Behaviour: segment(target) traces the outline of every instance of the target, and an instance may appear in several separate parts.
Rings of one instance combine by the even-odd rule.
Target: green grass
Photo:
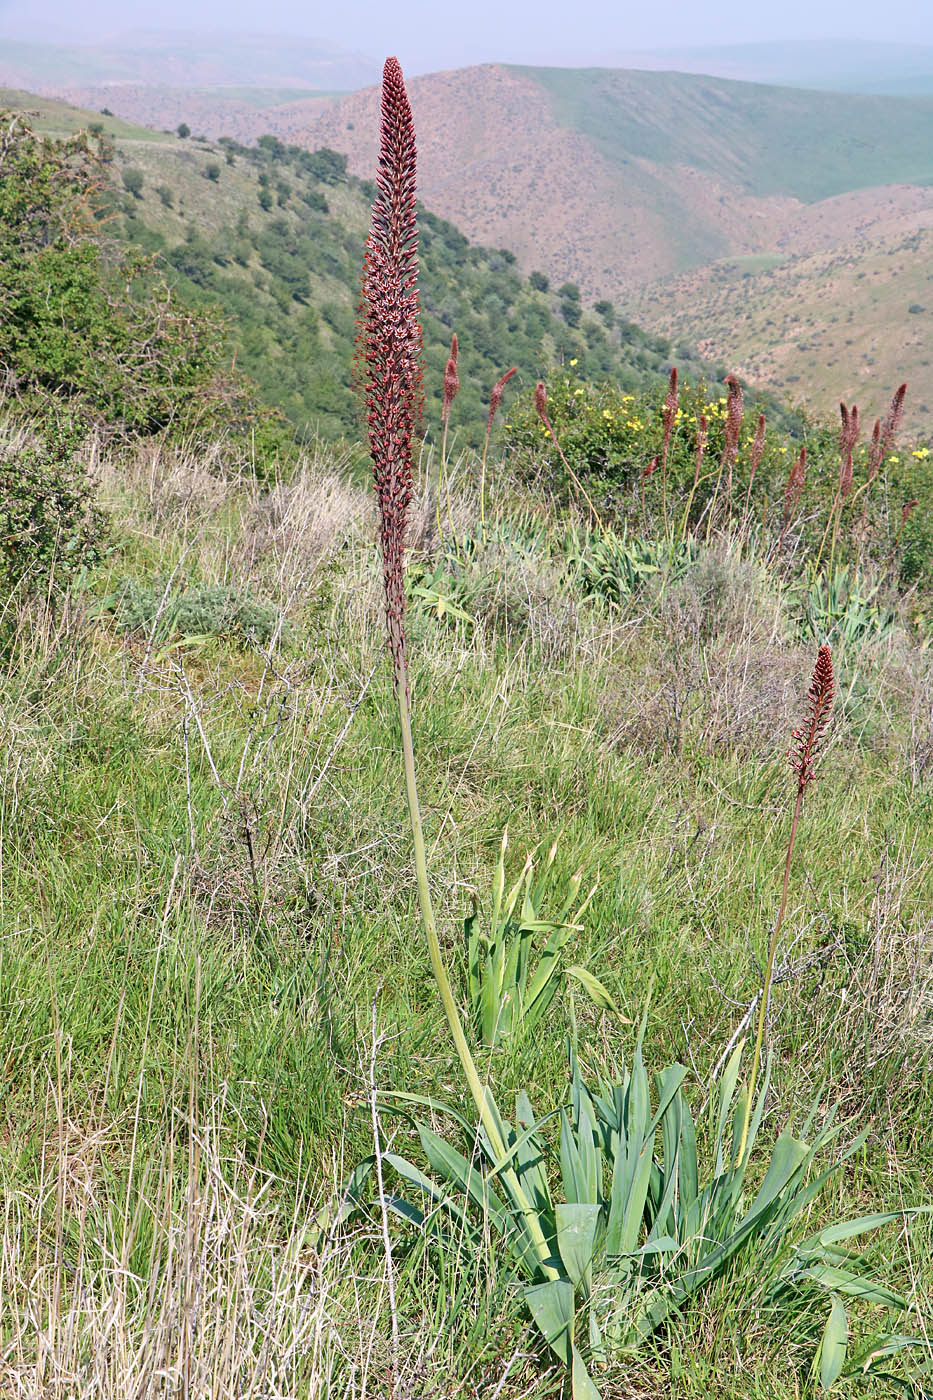
[[[465,1095],[420,935],[399,766],[398,723],[381,637],[380,581],[369,496],[335,478],[325,457],[267,499],[186,459],[153,478],[145,461],[105,461],[103,492],[116,518],[119,552],[53,620],[9,601],[0,696],[0,1007],[3,1017],[0,1170],[7,1207],[0,1391],[36,1395],[38,1332],[11,1304],[30,1300],[59,1348],[45,1364],[58,1376],[96,1356],[108,1397],[132,1394],[122,1346],[161,1395],[188,1364],[195,1394],[344,1396],[351,1366],[369,1366],[368,1394],[387,1394],[393,1368],[379,1220],[313,1250],[306,1229],[347,1169],[372,1149],[369,1097],[372,1003],[382,1043],[374,1060],[378,1087],[436,1096],[462,1109]],[[484,565],[498,581],[476,627],[411,613],[414,725],[434,896],[457,997],[465,999],[462,924],[473,889],[485,895],[506,822],[515,874],[527,849],[560,832],[559,875],[583,866],[600,884],[571,957],[596,971],[629,1017],[648,1007],[648,1067],[680,1057],[701,1076],[717,1061],[752,999],[777,900],[791,784],[784,753],[814,658],[792,640],[791,601],[775,577],[718,545],[682,583],[644,594],[621,614],[579,597],[549,563],[491,544]],[[879,641],[838,656],[841,701],[828,752],[801,826],[770,1033],[777,1061],[768,1133],[801,1116],[821,1089],[871,1134],[822,1207],[828,1219],[928,1200],[931,1170],[927,919],[933,887],[933,801],[929,784],[929,656],[900,624]],[[508,1305],[508,1281],[494,1259],[452,1266],[402,1230],[393,1237],[403,1378],[418,1396],[557,1394]],[[724,1281],[691,1314],[676,1339],[608,1374],[604,1395],[719,1395],[789,1400],[806,1388],[804,1340],[780,1346],[739,1281]],[[289,640],[273,655],[225,638],[173,636],[146,655],[146,634],[121,631],[89,605],[127,575],[152,589],[177,566],[190,584],[248,591],[288,612]],[[479,1058],[504,1105],[523,1084],[542,1110],[562,1102],[571,1006],[561,995],[534,1039]],[[933,1237],[884,1234],[885,1273],[923,1306],[933,1283]],[[575,1009],[583,1064],[605,1068],[630,1051],[632,1035],[578,997]],[[407,1119],[381,1108],[395,1150],[415,1154]],[[197,1330],[184,1332],[186,1288],[206,1298]],[[516,509],[502,471],[495,472],[494,512]],[[154,1284],[158,1325],[144,1326],[148,1284]],[[59,1393],[90,1396],[89,1370]],[[453,502],[459,520],[473,518],[470,490]],[[259,1388],[257,1355],[274,1367]],[[561,525],[537,506],[545,533]]]

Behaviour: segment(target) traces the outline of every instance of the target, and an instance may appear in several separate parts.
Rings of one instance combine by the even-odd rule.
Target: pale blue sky
[[[410,72],[491,60],[561,64],[617,62],[636,50],[769,40],[846,38],[933,45],[933,5],[919,0],[789,0],[764,7],[741,0],[722,0],[705,5],[689,0],[667,0],[662,4],[621,4],[598,0],[524,0],[410,0],[395,5],[389,0],[345,0],[345,4],[313,0],[185,0],[0,0],[0,36],[52,42],[117,35],[136,28],[257,31],[319,37],[378,60],[388,53],[397,53]]]

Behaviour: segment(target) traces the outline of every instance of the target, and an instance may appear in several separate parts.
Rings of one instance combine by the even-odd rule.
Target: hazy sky
[[[668,0],[662,4],[620,4],[605,0],[466,0],[407,0],[345,0],[345,4],[313,0],[197,0],[0,0],[0,35],[10,38],[34,38],[49,42],[108,37],[143,28],[290,33],[330,40],[348,49],[377,59],[395,52],[409,69],[453,66],[493,59],[516,62],[595,63],[635,50],[764,40],[842,37],[933,44],[933,7],[925,0],[804,0],[786,0],[764,7],[745,0],[722,0],[704,5],[692,0]]]

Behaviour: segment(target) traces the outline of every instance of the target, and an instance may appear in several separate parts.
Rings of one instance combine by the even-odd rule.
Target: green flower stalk
[[[797,779],[796,796],[784,867],[781,902],[778,915],[770,941],[760,1002],[756,1036],[741,1139],[736,1164],[741,1164],[745,1154],[755,1088],[760,1065],[766,1019],[773,977],[775,957],[787,904],[791,864],[805,792],[810,782],[814,779],[817,759],[830,719],[835,693],[835,679],[829,645],[823,644],[819,650],[807,698],[807,710],[804,724],[793,733],[790,754],[791,767]]]
[[[377,187],[365,253],[360,324],[360,356],[363,365],[369,440],[379,509],[388,641],[400,718],[406,790],[412,833],[418,894],[432,968],[454,1043],[481,1122],[496,1158],[502,1162],[507,1150],[500,1116],[478,1073],[463,1028],[441,952],[430,889],[413,745],[405,626],[404,557],[407,511],[412,497],[413,467],[412,442],[421,402],[421,336],[417,285],[416,144],[410,105],[398,59],[387,58],[383,73],[381,137]],[[538,1217],[510,1166],[501,1170],[520,1205],[545,1278],[557,1278]]]

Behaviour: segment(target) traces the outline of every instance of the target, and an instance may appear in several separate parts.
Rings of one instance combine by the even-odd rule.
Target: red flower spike
[[[858,440],[860,428],[858,407],[854,403],[850,410],[843,401],[840,406],[841,420],[839,439],[840,461],[840,473],[838,487],[839,499],[844,500],[852,490],[853,474],[853,453]]]
[[[739,436],[744,413],[744,402],[742,389],[737,379],[730,374],[724,381],[728,388],[723,458],[724,463],[731,465],[734,461],[738,450]]]
[[[449,417],[451,405],[459,390],[458,361],[458,344],[456,332],[452,336],[450,354],[445,370],[443,384],[442,414],[445,420]]]
[[[542,380],[537,382],[535,392],[535,407],[543,423],[550,431],[550,424],[547,413],[547,396],[545,384]]]
[[[412,494],[412,440],[422,404],[421,334],[417,285],[416,146],[410,105],[398,59],[388,58],[383,73],[381,134],[377,187],[365,253],[359,339],[363,365],[369,441],[379,508],[387,621],[396,685],[408,683],[405,652],[403,563],[407,514]]]
[[[517,371],[517,367],[513,367],[500,378],[493,387],[490,396],[488,427],[491,432],[492,423],[501,401],[505,386]]]
[[[807,697],[807,712],[804,725],[793,733],[790,754],[790,764],[798,780],[798,793],[802,794],[808,784],[815,776],[815,767],[821,744],[829,724],[835,693],[835,680],[829,645],[823,644],[819,649],[818,656]]]
[[[902,383],[894,393],[883,425],[880,419],[876,420],[872,436],[869,463],[869,482],[873,481],[879,472],[885,456],[892,449],[901,422],[907,389],[907,383]]]
[[[662,411],[663,433],[663,452],[666,459],[673,428],[676,421],[679,400],[678,389],[678,375],[676,367],[670,370],[669,384]]]

